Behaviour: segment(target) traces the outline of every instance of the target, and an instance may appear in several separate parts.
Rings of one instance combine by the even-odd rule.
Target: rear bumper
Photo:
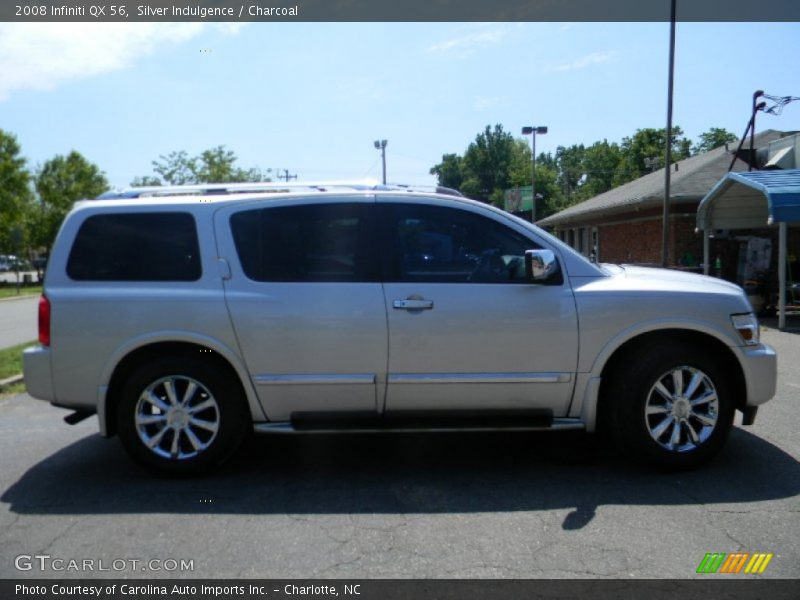
[[[51,364],[51,352],[50,348],[40,346],[36,346],[25,349],[23,353],[23,367],[24,377],[27,393],[32,397],[54,403],[56,399],[54,391]]]
[[[775,350],[766,344],[762,344],[758,346],[740,348],[741,352],[740,358],[744,373],[747,391],[746,406],[758,406],[768,401],[775,395],[777,376],[777,358]]]

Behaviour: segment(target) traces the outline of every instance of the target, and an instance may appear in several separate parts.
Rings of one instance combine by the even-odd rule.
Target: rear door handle
[[[398,299],[393,301],[393,309],[415,310],[432,309],[433,307],[433,300],[415,299],[408,299],[402,300]]]

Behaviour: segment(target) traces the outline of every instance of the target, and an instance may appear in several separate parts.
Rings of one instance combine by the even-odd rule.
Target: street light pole
[[[383,139],[384,140],[375,140],[374,143],[375,148],[381,150],[382,162],[382,182],[385,186],[387,180],[386,179],[386,160],[385,149],[387,144],[387,140]]]
[[[669,263],[669,227],[671,168],[671,157],[673,100],[675,41],[676,13],[676,0],[671,0],[670,36],[669,43],[668,89],[667,118],[665,156],[665,183],[664,198],[662,210],[662,267],[666,268]]]
[[[545,134],[549,131],[546,126],[524,126],[522,129],[522,135],[532,135],[532,207],[531,222],[535,224],[536,218],[536,193],[535,189],[536,183],[536,134]]]

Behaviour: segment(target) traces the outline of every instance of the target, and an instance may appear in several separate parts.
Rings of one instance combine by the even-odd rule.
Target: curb
[[[15,384],[23,381],[24,379],[23,374],[18,374],[5,379],[0,380],[0,389],[6,386]]]

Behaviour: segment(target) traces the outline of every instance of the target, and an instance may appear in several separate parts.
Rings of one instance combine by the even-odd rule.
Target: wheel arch
[[[101,434],[109,438],[116,433],[116,404],[124,381],[138,367],[160,357],[171,356],[201,357],[226,371],[241,387],[247,401],[250,414],[254,421],[266,419],[245,366],[239,358],[230,348],[214,339],[180,332],[169,332],[161,334],[146,336],[133,340],[119,349],[110,357],[104,370],[98,397],[98,412]]]
[[[598,360],[593,371],[600,377],[599,391],[596,400],[597,405],[596,412],[597,429],[602,431],[604,418],[607,414],[606,394],[612,374],[619,369],[623,363],[645,347],[666,341],[681,342],[704,348],[722,362],[732,381],[731,389],[735,408],[741,410],[745,407],[747,399],[746,382],[743,368],[739,358],[731,347],[716,332],[673,326],[648,330],[626,338],[605,353],[602,361]]]

